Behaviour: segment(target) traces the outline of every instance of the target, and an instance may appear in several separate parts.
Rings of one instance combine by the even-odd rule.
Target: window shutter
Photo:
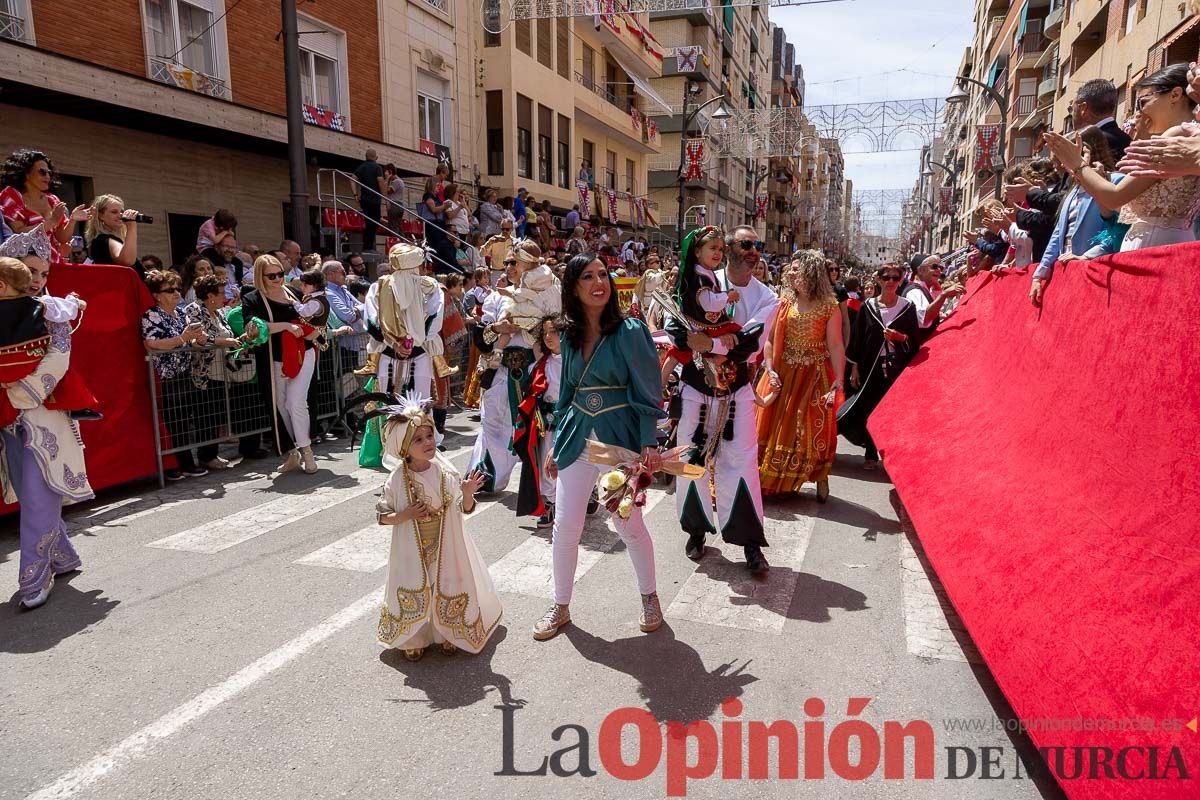
[[[526,55],[532,55],[531,44],[532,24],[530,19],[522,19],[516,21],[514,25],[516,32],[516,38],[517,48]]]
[[[571,59],[569,49],[570,40],[569,31],[569,18],[562,17],[557,20],[557,44],[556,61],[558,75],[566,79],[571,80]]]

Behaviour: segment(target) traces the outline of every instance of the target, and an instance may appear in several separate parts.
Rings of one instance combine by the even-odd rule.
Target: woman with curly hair
[[[65,204],[49,191],[57,175],[48,156],[38,150],[21,149],[10,154],[0,169],[0,182],[3,186],[0,196],[0,209],[6,222],[14,233],[22,233],[43,223],[50,236],[51,246],[51,266],[64,263],[60,248],[71,240],[73,223],[89,221],[93,214],[86,205],[79,205],[68,214]]]
[[[759,464],[763,495],[795,493],[807,482],[816,482],[818,502],[825,502],[829,494],[828,476],[835,458],[837,435],[833,409],[843,386],[845,354],[838,302],[829,281],[822,253],[808,249],[797,253],[783,272],[784,287],[778,312],[764,351],[764,374],[759,383],[759,394],[765,396],[764,383],[777,395],[776,402],[759,410],[757,421]]]

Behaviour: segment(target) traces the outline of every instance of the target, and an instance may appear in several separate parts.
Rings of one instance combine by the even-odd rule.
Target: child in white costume
[[[425,403],[410,394],[402,405],[379,410],[389,418],[383,425],[384,466],[392,469],[377,507],[379,524],[393,526],[384,601],[377,628],[377,637],[381,646],[403,650],[405,658],[415,662],[429,645],[439,644],[446,655],[461,649],[478,654],[493,633],[502,615],[502,606],[482,557],[472,539],[465,534],[462,517],[475,509],[475,494],[485,479],[477,470],[463,479],[451,464],[437,452],[434,423]]]

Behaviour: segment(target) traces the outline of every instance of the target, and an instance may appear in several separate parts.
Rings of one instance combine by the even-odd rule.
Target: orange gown
[[[833,378],[826,342],[826,330],[829,319],[839,311],[836,299],[807,311],[796,311],[790,300],[784,299],[780,305],[771,334],[774,368],[783,384],[772,406],[757,409],[757,427],[760,473],[763,496],[798,492],[805,483],[827,478],[833,465],[837,440],[835,410],[824,406],[822,399],[830,390]],[[763,374],[757,390],[764,397],[769,393],[768,376]]]

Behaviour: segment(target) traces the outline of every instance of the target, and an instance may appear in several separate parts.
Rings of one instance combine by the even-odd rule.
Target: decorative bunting
[[[756,205],[756,209],[755,218],[765,218],[768,200],[768,194],[758,194],[755,199]]]
[[[633,211],[635,227],[645,228],[645,198],[641,197],[633,197],[631,194],[630,198]]]
[[[696,44],[692,46],[676,48],[676,71],[680,73],[693,72],[697,70],[699,58],[703,52],[702,48]]]
[[[618,222],[618,212],[617,201],[618,197],[617,192],[613,189],[607,189],[606,191],[608,204],[608,214],[610,222],[614,223],[614,224]]]
[[[303,104],[303,117],[305,123],[318,126],[340,132],[345,132],[345,117],[338,113],[315,105]]]
[[[658,141],[658,127],[656,121],[651,119],[647,121],[646,128],[648,141],[653,142]]]
[[[701,165],[703,160],[705,139],[691,139],[687,141],[685,150],[686,160],[684,179],[687,181],[696,180],[703,180],[704,176],[704,172]]]
[[[587,181],[583,180],[579,180],[576,185],[579,193],[580,203],[580,209],[586,214],[589,207],[589,199],[590,187]]]
[[[976,172],[992,172],[992,165],[995,157],[999,139],[1000,127],[997,123],[988,125],[978,125],[976,131],[977,135]]]
[[[631,104],[630,109],[631,121],[633,130],[640,133],[643,129],[641,114],[635,106]]]

